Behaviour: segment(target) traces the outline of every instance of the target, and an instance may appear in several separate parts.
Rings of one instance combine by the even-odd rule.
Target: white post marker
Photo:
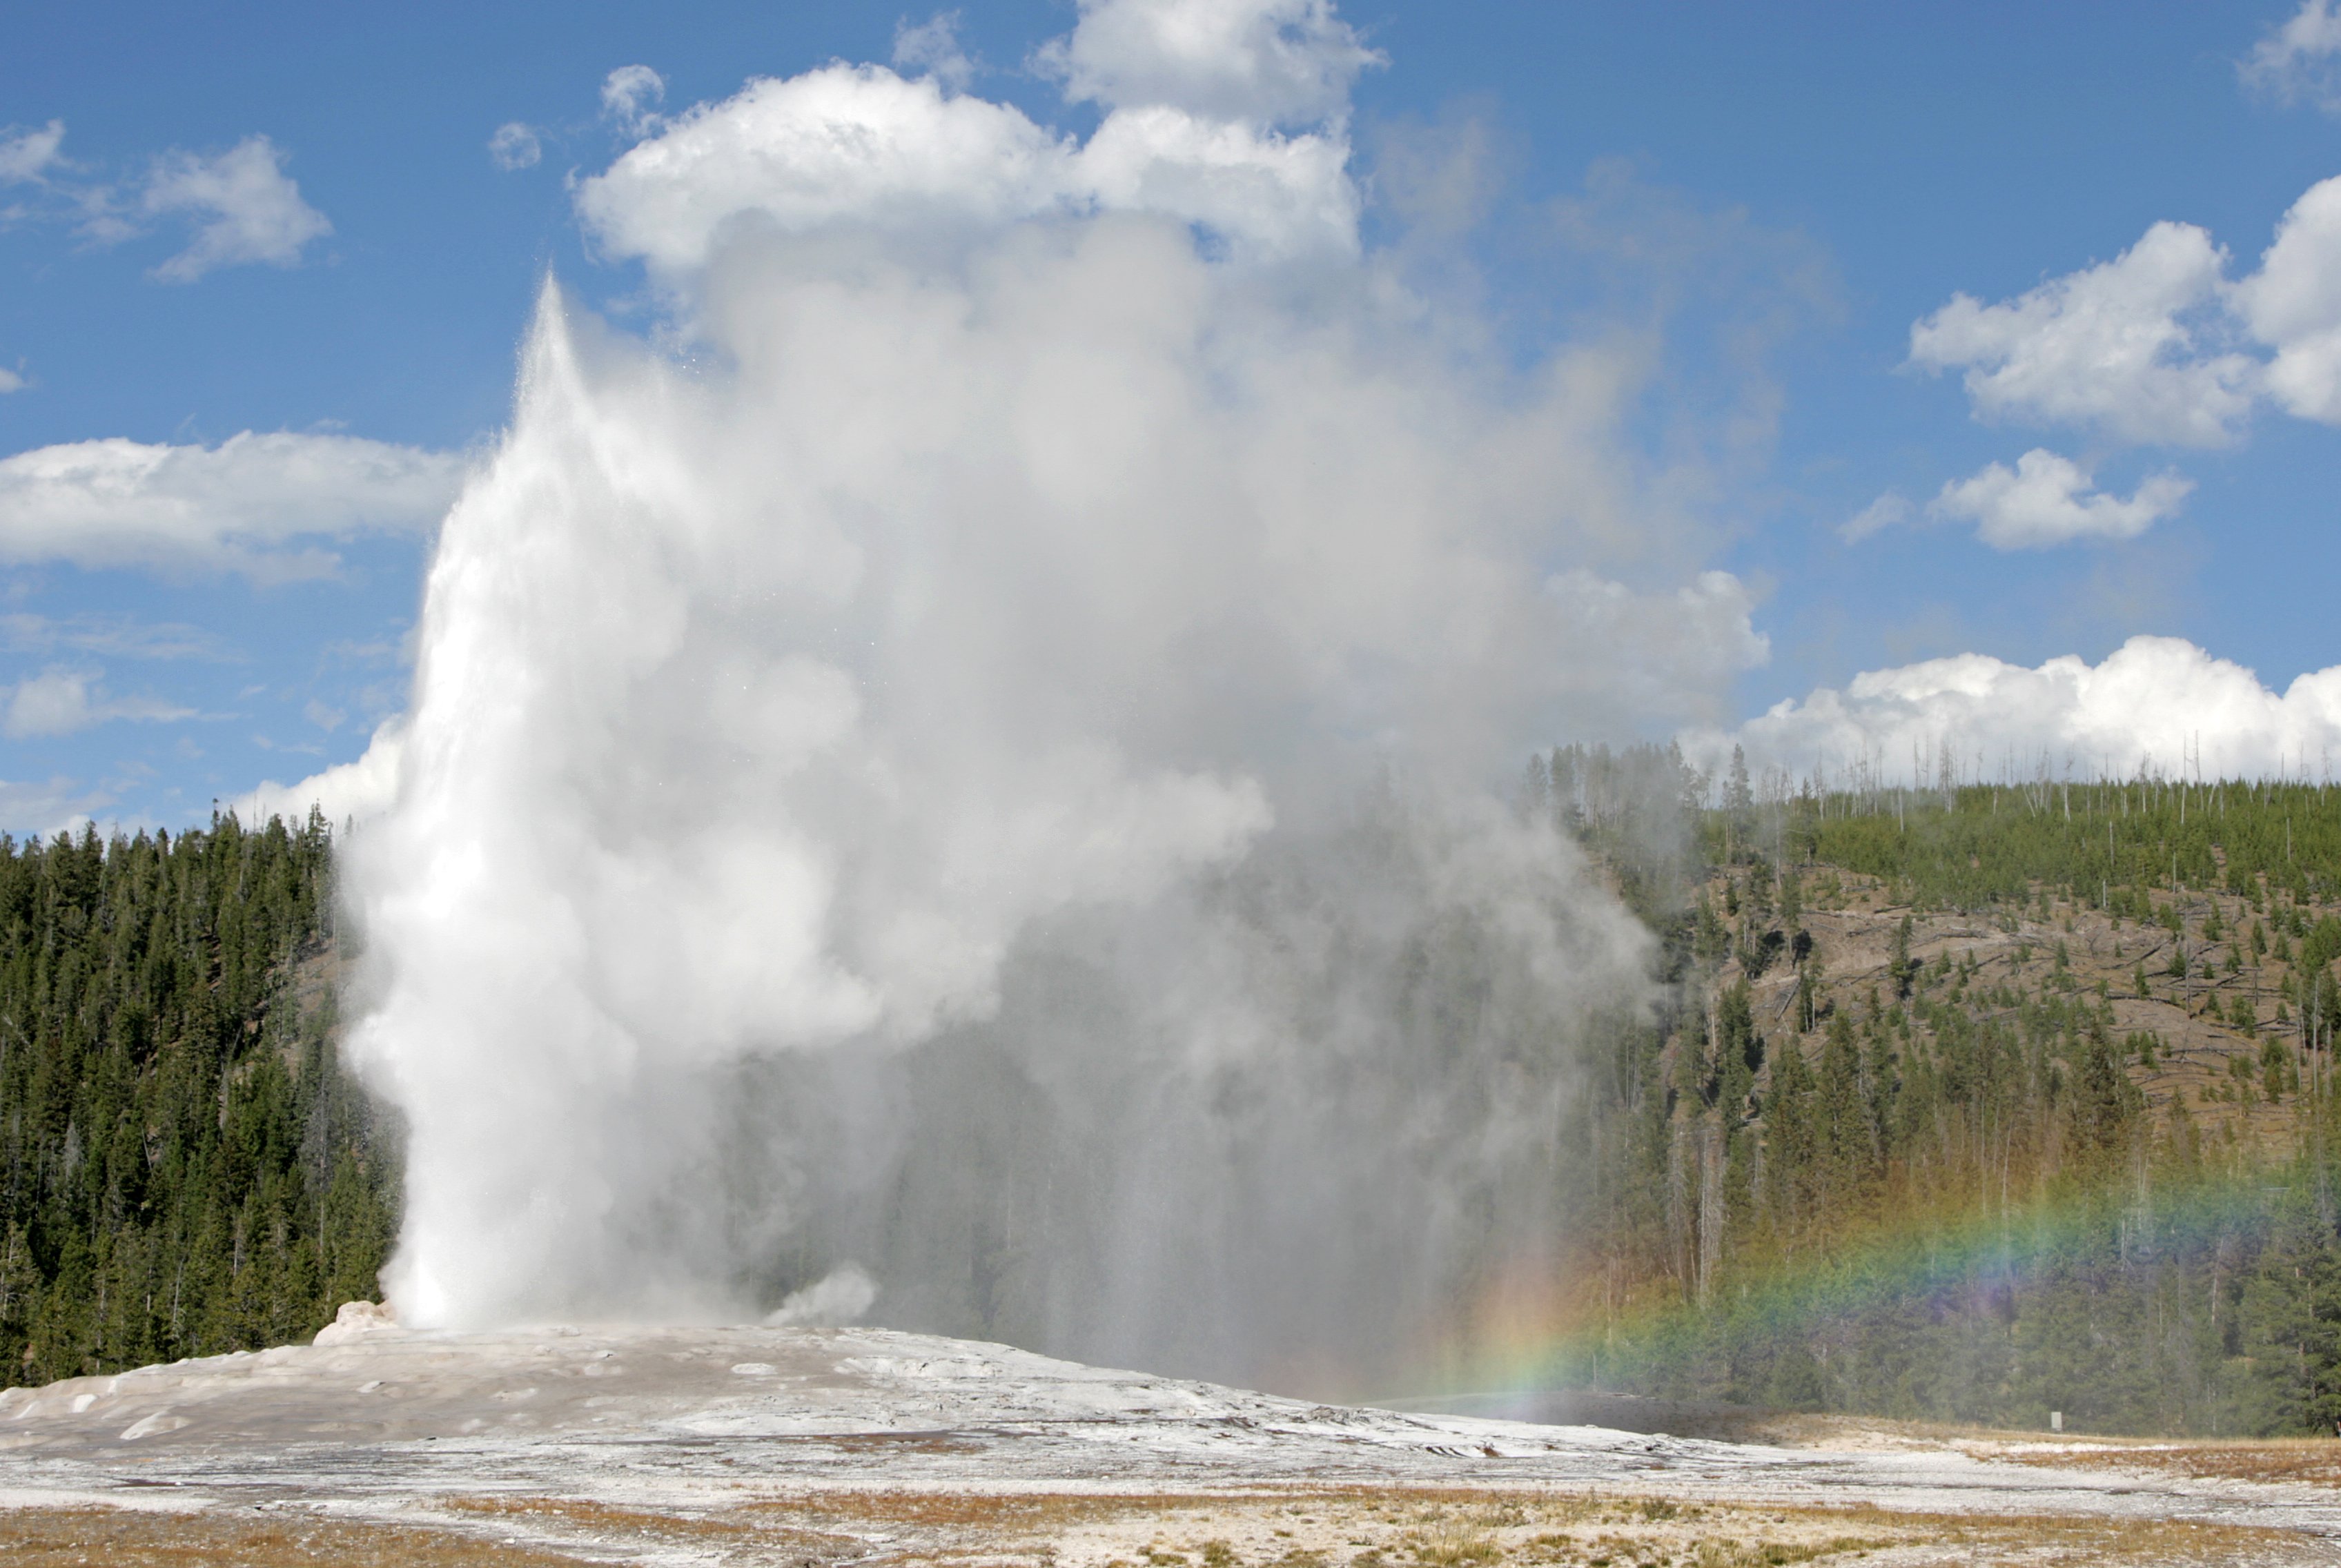
[[[2050,1428],[2053,1433],[2062,1433],[2062,1411],[2051,1411],[2050,1415]]]

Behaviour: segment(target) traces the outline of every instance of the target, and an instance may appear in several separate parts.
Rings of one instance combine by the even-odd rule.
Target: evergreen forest
[[[229,814],[201,830],[101,839],[95,830],[19,844],[0,837],[0,1383],[27,1383],[276,1343],[313,1334],[345,1299],[369,1298],[395,1224],[398,1143],[335,1060],[332,853],[324,821],[246,831]]]

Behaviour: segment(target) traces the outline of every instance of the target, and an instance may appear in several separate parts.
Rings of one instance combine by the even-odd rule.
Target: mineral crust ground
[[[1450,1413],[1330,1406],[1050,1359],[1005,1347],[872,1329],[561,1327],[484,1334],[375,1329],[331,1343],[204,1359],[0,1393],[0,1558],[15,1563],[762,1564],[1024,1563],[1069,1568],[1491,1568],[1499,1563],[1724,1568],[1800,1563],[2341,1563],[2341,1443],[2232,1443],[2062,1439],[1810,1419],[1746,1428],[1749,1442]]]

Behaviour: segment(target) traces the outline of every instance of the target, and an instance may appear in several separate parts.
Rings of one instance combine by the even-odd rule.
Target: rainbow
[[[2286,1212],[2315,1211],[2317,1171],[2305,1162],[2280,1169],[2199,1177],[2117,1192],[2050,1193],[2021,1204],[1933,1219],[1725,1269],[1703,1304],[1666,1276],[1621,1288],[1599,1263],[1536,1277],[1524,1270],[1496,1279],[1422,1347],[1431,1395],[1516,1395],[1585,1390],[1708,1398],[1748,1394],[1719,1374],[1737,1355],[1814,1357],[1821,1374],[1811,1398],[1783,1403],[1828,1404],[1828,1355],[1885,1325],[1966,1324],[1966,1331],[2037,1350],[2055,1324],[2027,1315],[2059,1284],[2118,1320],[2126,1308],[2116,1297],[2126,1283],[2135,1303],[2187,1292],[2197,1314],[2216,1316],[2217,1278],[2203,1292],[2197,1275],[2226,1269],[2232,1288],[2239,1258],[2265,1244]],[[1944,1413],[1939,1403],[1919,1399],[1879,1414]],[[2143,1353],[2137,1345],[2117,1344],[2107,1353]]]

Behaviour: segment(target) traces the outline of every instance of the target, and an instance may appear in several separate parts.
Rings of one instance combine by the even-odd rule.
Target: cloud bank
[[[1683,736],[1687,751],[1718,766],[1737,743],[1756,764],[1837,785],[1862,770],[1882,780],[1932,784],[1940,754],[1949,753],[1962,779],[2032,778],[2044,767],[2054,776],[2126,777],[2137,774],[2328,778],[2341,750],[2341,665],[2299,675],[2279,694],[2247,669],[2180,639],[2137,635],[2096,664],[2067,655],[2030,669],[1973,653],[1858,674],[1843,689],[1824,688],[1780,704],[1732,732],[1699,729]]]
[[[455,494],[463,466],[458,455],[342,435],[244,432],[213,446],[149,444],[115,437],[47,446],[0,460],[0,560],[15,564],[61,562],[87,568],[125,567],[200,573],[232,572],[263,582],[331,574],[338,559],[319,542],[372,532],[426,533]]]

